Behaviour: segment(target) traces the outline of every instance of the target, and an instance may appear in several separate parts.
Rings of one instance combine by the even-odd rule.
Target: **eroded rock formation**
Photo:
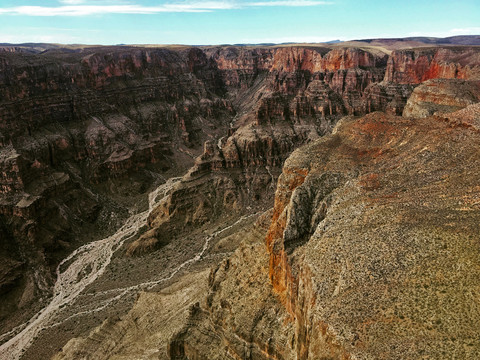
[[[220,75],[239,110],[231,126],[231,134],[227,139],[223,138],[217,144],[209,143],[203,155],[178,188],[150,219],[152,230],[130,248],[129,253],[140,252],[158,243],[159,233],[170,235],[172,223],[178,226],[203,223],[213,216],[220,216],[225,210],[229,213],[259,204],[259,200],[269,200],[270,193],[263,191],[274,183],[284,159],[294,148],[329,132],[338,118],[345,114],[359,115],[378,110],[400,116],[417,82],[434,77],[463,78],[477,79],[479,66],[477,48],[467,48],[406,50],[392,53],[390,57],[383,53],[348,48],[331,50],[326,48],[243,48],[225,47],[205,50],[218,65]],[[477,90],[474,79],[469,81],[470,87],[454,95],[445,92],[430,100],[438,108],[451,96],[458,97],[456,101],[464,106],[472,102]],[[439,64],[445,68],[464,69],[452,73],[432,71]],[[451,90],[462,81],[452,80]],[[409,106],[416,101],[413,96]]]
[[[479,55],[475,48],[465,51],[466,49],[462,47],[449,47],[445,48],[437,48],[409,49],[393,51],[389,58],[384,81],[405,84],[417,84],[430,79],[440,78],[453,79],[457,78],[466,80],[471,79],[478,79],[480,71],[479,60]]]
[[[191,310],[191,320],[170,345],[171,357],[222,357],[226,352],[240,358],[349,357],[386,353],[392,358],[405,349],[407,328],[425,319],[403,308],[420,296],[409,282],[405,271],[418,271],[419,284],[425,285],[436,263],[425,261],[425,268],[412,250],[397,245],[418,237],[426,241],[419,250],[429,254],[449,239],[442,229],[438,239],[428,237],[429,224],[441,213],[464,222],[467,245],[474,225],[465,214],[476,216],[474,199],[468,212],[457,212],[452,203],[461,199],[456,191],[446,200],[430,201],[422,191],[451,194],[448,180],[473,166],[478,107],[471,106],[453,115],[444,113],[478,102],[479,57],[477,47],[429,48],[389,52],[367,47],[223,47],[136,48],[124,47],[60,49],[53,47],[41,53],[22,49],[0,53],[0,235],[2,239],[0,276],[1,316],[7,318],[21,306],[28,308],[36,298],[48,296],[52,283],[52,271],[65,254],[81,244],[111,232],[153,183],[187,172],[149,216],[147,230],[126,248],[127,255],[140,255],[182,238],[186,232],[227,216],[229,220],[270,208],[280,173],[271,225],[264,218],[250,233],[255,239],[211,274],[208,299]],[[454,332],[453,325],[437,326],[434,291],[441,292],[441,278],[438,286],[425,287],[428,311],[432,314],[432,326],[414,328],[413,337],[425,334],[438,341],[432,332]],[[477,346],[464,339],[474,327],[435,349],[420,342],[425,353],[476,354]],[[440,166],[442,157],[457,156],[465,167]],[[393,274],[397,270],[408,297],[394,289]],[[250,299],[262,299],[246,312],[239,289]],[[415,123],[395,116],[404,112],[406,116],[421,117],[438,114]],[[346,115],[335,135],[320,140]],[[201,345],[205,338],[216,337],[207,353]],[[422,173],[422,162],[432,161],[432,173]],[[382,288],[386,293],[368,295],[369,286]],[[354,117],[379,110],[391,115],[375,113],[356,122]],[[294,154],[283,167],[284,161],[298,146],[312,143]],[[342,312],[332,312],[339,302],[347,304]],[[447,149],[440,146],[456,140],[461,144]],[[395,323],[392,337],[383,324]],[[464,261],[454,251],[448,261]],[[401,308],[395,308],[393,298],[401,298]],[[123,329],[123,325],[107,324],[105,328]],[[475,174],[469,173],[465,179],[474,183]],[[429,137],[438,139],[439,144],[426,143]],[[235,278],[246,275],[240,287]],[[464,353],[459,352],[461,342],[466,344]],[[396,219],[390,228],[385,219]],[[444,310],[455,316],[454,307]],[[349,250],[361,255],[353,259]],[[380,254],[370,250],[380,246]],[[247,275],[252,268],[257,276]]]
[[[463,108],[469,105],[474,104],[480,101],[480,81],[468,81],[452,79],[432,79],[425,82],[415,88],[406,105],[403,112],[403,116],[408,117],[426,117],[432,115],[437,112],[442,113],[449,113]]]
[[[17,305],[22,306],[38,298],[38,293],[47,295],[52,284],[51,274],[60,259],[80,244],[110,233],[117,227],[136,197],[146,191],[153,183],[161,181],[163,174],[181,174],[193,164],[193,158],[201,153],[202,146],[206,138],[225,131],[225,124],[235,114],[232,105],[224,96],[224,90],[215,65],[200,49],[188,48],[172,51],[167,49],[95,48],[75,51],[50,50],[41,54],[0,53],[0,159],[0,222],[8,235],[1,238],[9,242],[4,246],[12,251],[4,256],[13,260],[4,262],[5,281],[1,280],[3,297],[8,288],[11,301],[2,302],[1,317],[9,315]]]
[[[267,275],[265,250],[240,251],[213,271],[207,301],[195,309],[188,326],[173,341],[169,352],[174,359],[199,358],[205,356],[256,359],[306,359],[314,358],[347,359],[376,358],[381,355],[385,359],[428,357],[436,358],[453,357],[473,359],[479,356],[477,303],[472,296],[478,286],[478,221],[480,216],[477,186],[479,174],[474,170],[478,152],[480,108],[477,103],[455,113],[423,119],[412,120],[375,113],[358,120],[346,118],[338,125],[333,134],[295,151],[286,162],[278,183],[272,221],[266,237],[269,267]],[[256,274],[258,258],[263,258],[263,274]],[[275,330],[275,320],[284,322],[280,331]],[[268,276],[271,284],[256,284]],[[253,291],[257,297],[253,304],[248,300]],[[217,339],[205,345],[207,339]]]

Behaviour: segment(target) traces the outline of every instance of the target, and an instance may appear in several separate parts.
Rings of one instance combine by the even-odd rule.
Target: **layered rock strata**
[[[388,58],[386,54],[358,49],[348,48],[331,50],[327,48],[245,48],[224,47],[206,49],[207,54],[218,64],[219,73],[239,110],[231,126],[230,137],[221,139],[218,144],[208,143],[203,154],[178,188],[169,198],[151,217],[149,223],[152,229],[129,249],[129,253],[141,252],[159,243],[159,233],[168,238],[172,232],[172,223],[177,227],[205,223],[211,216],[218,217],[224,212],[240,211],[262,200],[268,201],[270,193],[263,191],[275,182],[280,166],[287,155],[300,144],[310,141],[329,132],[337,119],[343,114],[357,115],[379,110],[395,115],[401,115],[409,97],[418,82],[425,78],[438,76],[476,78],[479,65],[477,49],[427,49],[395,52]],[[473,84],[470,90],[457,94],[457,102],[467,105],[476,90]],[[432,72],[433,61],[447,68],[452,67],[466,70],[458,73]],[[448,96],[445,91],[435,99],[431,99],[439,108]],[[429,66],[418,65],[415,61],[422,63],[423,55]],[[461,82],[452,80],[451,90]],[[240,173],[232,169],[243,169]]]
[[[175,284],[158,293],[141,293],[133,308],[121,319],[108,319],[99,327],[95,329],[84,338],[72,340],[65,345],[61,352],[53,358],[57,360],[66,359],[91,359],[99,360],[143,358],[152,358],[163,359],[167,358],[167,348],[170,337],[182,329],[191,312],[190,308],[201,298],[205,296],[209,270],[186,275],[178,280]],[[151,316],[153,311],[157,316]]]
[[[182,173],[193,164],[193,158],[200,154],[204,140],[218,132],[223,133],[234,112],[232,105],[224,96],[224,89],[213,62],[199,49],[187,48],[177,50],[125,48],[85,48],[77,51],[48,50],[40,54],[18,53],[0,53],[0,219],[7,243],[1,256],[12,260],[3,262],[0,290],[3,298],[0,317],[9,316],[17,307],[28,309],[32,301],[47,295],[52,284],[52,273],[59,260],[81,243],[102,237],[115,229],[134,201],[154,183],[161,181],[162,176]]]
[[[388,62],[384,81],[405,84],[417,84],[430,79],[440,78],[453,79],[457,78],[466,80],[471,79],[478,79],[480,74],[479,55],[478,50],[474,47],[467,50],[463,47],[448,47],[444,48],[432,48],[408,49],[393,51],[390,56]]]
[[[294,48],[248,49],[227,47],[207,49],[207,54],[217,62],[219,73],[239,110],[237,115],[230,125],[229,136],[223,137],[216,142],[206,142],[203,154],[177,187],[149,218],[150,230],[128,249],[128,254],[141,253],[167,241],[180,228],[191,225],[196,226],[224,214],[241,213],[246,209],[259,208],[270,201],[273,195],[272,190],[285,157],[299,145],[312,140],[329,132],[337,119],[344,113],[364,112],[361,94],[369,85],[382,79],[387,58],[385,54],[381,56],[357,49]]]
[[[193,165],[181,182],[149,217],[149,229],[126,250],[130,254],[140,254],[170,242],[184,231],[228,214],[232,217],[269,206],[277,178],[285,159],[295,148],[329,133],[339,118],[347,114],[359,115],[378,110],[400,115],[411,92],[419,82],[436,77],[478,79],[478,49],[474,47],[408,50],[388,54],[377,49],[338,47],[262,47],[150,48],[112,47],[59,49],[53,47],[39,54],[25,51],[0,53],[0,233],[7,243],[2,248],[1,289],[6,300],[0,313],[7,315],[16,309],[16,304],[27,304],[50,290],[52,271],[62,256],[80,244],[113,230],[133,203],[154,183],[168,176],[182,174]],[[308,221],[301,228],[290,232],[287,243],[293,248],[309,236]],[[299,202],[311,201],[312,210],[320,202],[328,203],[329,193],[320,194],[300,194]],[[332,189],[347,180],[348,176],[324,179]],[[275,286],[289,288],[281,276],[271,277]],[[314,225],[323,218],[322,210],[310,222]]]
[[[403,116],[408,117],[426,117],[438,113],[449,113],[463,108],[469,105],[474,104],[480,101],[480,81],[470,81],[451,79],[432,79],[425,82],[415,88],[406,105],[403,112]]]
[[[172,342],[170,355],[175,359],[198,358],[215,353],[214,358],[289,359],[325,358],[337,359],[451,357],[473,359],[479,356],[477,304],[475,300],[480,268],[477,242],[480,196],[477,190],[478,174],[474,169],[478,153],[480,107],[476,104],[454,113],[414,120],[374,113],[358,120],[345,118],[337,127],[333,134],[295,151],[286,162],[278,183],[272,221],[266,237],[268,272],[271,286],[262,284],[263,294],[254,302],[271,304],[261,310],[248,301],[250,293],[257,291],[261,276],[254,275],[261,250],[236,255],[213,272],[207,301],[196,308],[189,324]],[[272,318],[284,322],[280,330],[268,322],[270,310],[277,313]],[[205,338],[214,339],[211,346],[205,346]],[[237,287],[229,285],[237,279]]]

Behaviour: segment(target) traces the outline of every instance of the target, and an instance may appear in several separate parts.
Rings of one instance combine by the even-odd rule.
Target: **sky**
[[[192,45],[254,43],[315,42],[375,38],[419,36],[444,37],[448,36],[480,34],[480,0],[381,0],[331,0],[325,1],[303,0],[86,0],[0,0],[0,43],[42,42],[72,44],[187,44]]]

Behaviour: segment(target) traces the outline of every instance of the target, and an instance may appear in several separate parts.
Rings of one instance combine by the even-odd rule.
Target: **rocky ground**
[[[343,119],[333,134],[295,151],[286,162],[278,183],[270,229],[257,236],[267,243],[256,248],[242,248],[213,271],[208,296],[192,312],[189,323],[173,340],[169,355],[175,359],[197,358],[300,359],[314,358],[345,359],[452,358],[475,359],[480,355],[478,308],[479,235],[480,197],[478,190],[479,173],[477,169],[480,107],[477,103],[455,113],[418,120],[373,113],[360,119]]]
[[[0,52],[0,238],[1,354],[11,358],[44,359],[63,349],[56,358],[299,358],[367,358],[372,357],[399,358],[401,354],[474,358],[479,349],[472,337],[475,310],[468,297],[455,298],[456,303],[474,310],[465,315],[466,331],[456,330],[457,323],[445,320],[459,315],[458,307],[447,305],[440,294],[459,294],[465,287],[472,295],[476,285],[463,271],[476,263],[461,251],[474,251],[476,204],[475,141],[478,129],[478,108],[480,72],[479,49],[473,46],[426,47],[393,51],[377,46],[340,47],[324,46],[165,48],[112,47],[33,50],[18,49]],[[425,309],[415,313],[405,310],[425,300]],[[147,309],[165,309],[161,316],[150,317]],[[459,269],[449,278],[443,264]],[[310,144],[292,154],[284,167],[285,159],[301,144]],[[264,212],[272,207],[275,193],[274,214]],[[444,263],[435,260],[441,252]],[[429,279],[435,272],[438,282]],[[455,334],[450,340],[441,336]]]
[[[480,101],[480,81],[475,81],[453,80],[437,79],[433,79],[424,82],[419,86],[415,88],[406,105],[403,112],[403,116],[408,117],[413,117],[417,118],[430,116],[435,114],[450,113]]]

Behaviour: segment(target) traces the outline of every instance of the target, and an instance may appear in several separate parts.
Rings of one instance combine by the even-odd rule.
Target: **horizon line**
[[[0,42],[0,46],[4,46],[39,45],[50,45],[81,46],[143,46],[147,47],[152,46],[189,46],[193,47],[214,46],[257,46],[261,45],[268,46],[280,45],[299,44],[309,45],[322,44],[338,44],[348,42],[378,41],[399,40],[420,39],[418,38],[439,40],[463,37],[480,37],[480,33],[476,34],[455,35],[443,37],[438,37],[425,35],[420,35],[400,37],[378,37],[355,39],[342,40],[340,39],[334,39],[326,41],[292,41],[278,42],[272,41],[250,42],[226,43],[197,44],[177,43],[117,43],[113,44],[101,43],[72,43],[50,42],[41,42],[29,41],[16,43],[8,42]],[[468,46],[480,46],[478,45],[465,45]],[[461,44],[450,44],[453,45],[463,45]],[[448,43],[441,45],[449,45]]]

